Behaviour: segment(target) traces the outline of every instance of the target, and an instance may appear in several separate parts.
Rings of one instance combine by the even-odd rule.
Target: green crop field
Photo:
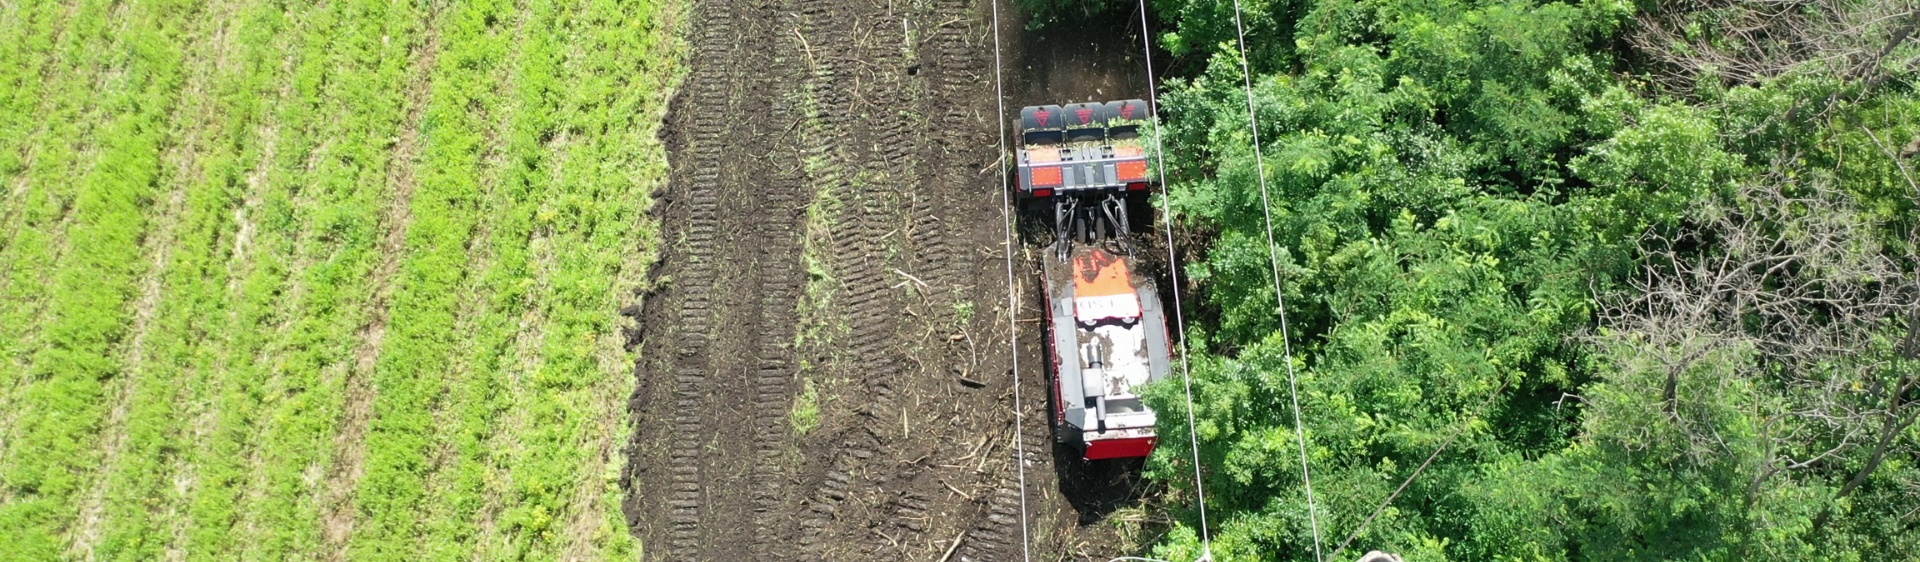
[[[679,71],[679,5],[645,1],[329,2],[26,0],[0,3],[0,561],[87,558],[132,560],[457,559],[632,557],[639,548],[621,522],[618,482],[631,374],[617,310],[631,301],[654,251],[655,228],[644,216],[667,164],[654,134]]]

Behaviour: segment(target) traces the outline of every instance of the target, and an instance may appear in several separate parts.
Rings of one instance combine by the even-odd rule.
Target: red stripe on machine
[[[1157,437],[1142,437],[1138,438],[1100,440],[1088,441],[1084,459],[1089,460],[1097,460],[1115,458],[1143,457],[1149,455],[1154,449],[1157,441]]]

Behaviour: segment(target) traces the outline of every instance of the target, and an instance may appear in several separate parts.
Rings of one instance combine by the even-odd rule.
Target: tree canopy
[[[1216,560],[1312,560],[1315,556],[1286,366],[1293,362],[1324,554],[1357,532],[1343,559],[1373,548],[1399,552],[1406,560],[1920,559],[1920,279],[1916,279],[1920,98],[1915,95],[1917,9],[1903,2],[1674,0],[1656,1],[1247,0],[1242,2],[1265,177],[1255,159],[1231,0],[1157,0],[1161,45],[1200,69],[1162,84],[1163,128],[1174,216],[1198,256],[1184,267],[1198,305],[1188,329],[1198,441]],[[1186,431],[1166,431],[1147,471],[1184,504],[1157,557],[1189,561],[1201,552]],[[1148,396],[1167,427],[1185,424],[1186,400],[1177,379]],[[1375,520],[1359,526],[1444,443],[1451,443]],[[1292,356],[1282,338],[1269,248],[1277,260]]]

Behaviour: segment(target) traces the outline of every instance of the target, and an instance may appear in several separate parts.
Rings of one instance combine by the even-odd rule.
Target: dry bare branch
[[[1678,91],[1691,91],[1702,78],[1718,79],[1723,85],[1761,84],[1792,75],[1821,74],[1873,87],[1888,77],[1886,61],[1920,30],[1920,2],[1911,0],[1661,0],[1654,9],[1639,15],[1629,39],[1637,50],[1667,69],[1655,76],[1665,86]]]
[[[1749,495],[1758,494],[1764,480],[1788,471],[1840,470],[1841,465],[1864,467],[1832,478],[1846,481],[1836,498],[1854,491],[1900,445],[1896,437],[1920,418],[1920,399],[1911,396],[1920,383],[1909,341],[1920,341],[1920,281],[1913,272],[1915,240],[1883,244],[1889,230],[1859,208],[1849,195],[1833,186],[1776,173],[1697,209],[1690,225],[1672,233],[1649,233],[1639,243],[1648,262],[1628,295],[1605,304],[1602,323],[1609,328],[1608,344],[1628,348],[1640,367],[1665,371],[1660,412],[1691,441],[1689,456],[1701,464],[1716,462],[1715,455],[1735,455],[1706,406],[1715,402],[1713,385],[1744,384],[1759,390],[1760,444]],[[1712,363],[1712,374],[1701,376],[1702,363]]]

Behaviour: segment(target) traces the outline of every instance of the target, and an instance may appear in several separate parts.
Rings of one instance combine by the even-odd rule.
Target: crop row
[[[653,134],[674,69],[664,6],[620,3],[480,2],[436,6],[354,0],[309,6],[266,3],[26,3],[0,19],[0,84],[30,84],[0,97],[0,390],[0,537],[0,559],[48,559],[85,550],[105,558],[155,559],[172,549],[196,559],[310,559],[343,549],[352,557],[601,557],[636,550],[619,519],[612,467],[622,441],[627,364],[613,321],[654,242],[643,212],[665,165]],[[371,407],[359,421],[349,409],[358,402]]]
[[[443,15],[422,154],[405,264],[400,269],[389,338],[374,373],[379,393],[367,445],[366,478],[357,495],[361,523],[350,550],[356,558],[421,551],[431,558],[513,557],[554,558],[577,546],[619,552],[633,547],[618,518],[604,457],[620,439],[618,423],[626,361],[612,332],[624,278],[631,278],[640,244],[652,234],[640,226],[651,184],[664,173],[649,148],[663,85],[656,74],[632,75],[633,62],[658,60],[664,46],[644,29],[652,12],[610,2],[580,5],[533,1],[519,11],[510,3],[471,2]]]
[[[108,413],[106,392],[128,376],[120,346],[128,337],[137,282],[147,270],[141,246],[152,222],[146,212],[154,203],[168,137],[170,111],[181,92],[183,60],[178,45],[197,23],[188,4],[155,2],[116,10],[104,5],[80,5],[67,23],[77,72],[41,92],[79,118],[77,123],[45,123],[38,141],[56,145],[83,137],[87,142],[39,151],[25,145],[9,147],[16,156],[24,149],[48,158],[45,166],[25,171],[23,157],[8,165],[13,191],[9,203],[20,201],[36,226],[19,228],[9,241],[8,320],[23,320],[16,346],[7,350],[2,384],[8,390],[5,450],[0,455],[0,484],[6,501],[0,505],[0,530],[7,558],[50,559],[60,554],[90,474],[103,459],[99,430]],[[42,118],[32,114],[48,99],[26,100],[9,104],[6,126],[17,131]]]
[[[188,16],[201,23],[182,47],[182,94],[170,110],[168,147],[162,155],[158,190],[148,212],[152,224],[143,249],[147,268],[136,294],[131,332],[123,347],[123,372],[106,398],[111,412],[102,428],[103,464],[90,476],[74,528],[68,531],[76,553],[123,559],[159,559],[169,544],[159,538],[185,532],[186,493],[176,483],[192,479],[187,467],[206,457],[197,389],[206,378],[224,372],[213,360],[233,307],[229,290],[247,261],[235,250],[240,234],[233,206],[247,197],[247,180],[260,143],[256,132],[272,101],[258,92],[271,91],[281,66],[281,46],[274,42],[280,13],[257,6],[218,3],[200,7]]]
[[[195,552],[237,552],[256,559],[297,558],[339,545],[325,531],[326,516],[339,510],[348,484],[341,456],[348,379],[364,376],[358,365],[377,306],[378,268],[387,259],[382,242],[396,225],[387,210],[399,203],[388,178],[397,161],[394,140],[405,116],[404,93],[416,70],[412,62],[428,15],[417,5],[359,1],[329,4],[301,16],[287,93],[273,161],[266,174],[261,233],[272,231],[272,252],[265,244],[255,269],[258,293],[248,294],[248,312],[237,316],[228,372],[207,384],[226,403],[217,408],[216,434],[231,440],[215,462],[230,472],[204,479],[209,495],[194,498],[206,512],[193,518],[196,531],[206,542]],[[228,532],[236,524],[248,538]]]

